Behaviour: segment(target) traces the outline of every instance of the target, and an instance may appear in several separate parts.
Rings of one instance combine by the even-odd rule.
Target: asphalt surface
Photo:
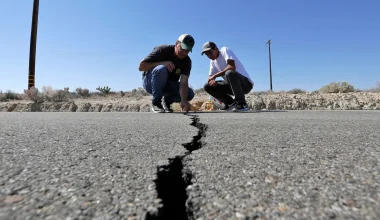
[[[380,112],[356,111],[290,111],[288,112],[276,112],[233,114],[200,114],[200,121],[209,126],[204,139],[205,144],[201,150],[193,152],[189,168],[193,173],[193,184],[189,190],[194,218],[202,219],[380,219]]]
[[[157,166],[168,164],[168,158],[183,154],[186,150],[181,144],[192,141],[192,136],[197,134],[197,129],[189,125],[192,118],[178,114],[157,116],[149,113],[0,113],[0,120],[0,219],[98,219],[142,219],[148,211],[158,208],[156,187],[154,181],[157,177]]]
[[[0,113],[0,219],[196,219],[200,220],[213,219],[378,219],[380,214],[380,114],[376,111],[289,111],[282,112],[224,113],[157,114],[149,113]]]

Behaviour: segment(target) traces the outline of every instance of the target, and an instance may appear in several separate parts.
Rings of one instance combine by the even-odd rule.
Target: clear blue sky
[[[141,74],[138,70],[138,64],[157,44],[173,44],[182,33],[188,33],[194,36],[196,44],[190,56],[193,61],[190,83],[194,88],[199,88],[205,83],[209,68],[209,61],[206,56],[200,56],[202,44],[207,41],[213,41],[219,46],[228,46],[234,51],[245,66],[255,83],[254,91],[269,90],[269,66],[267,40],[271,39],[273,83],[273,89],[276,91],[300,88],[311,91],[333,81],[348,81],[360,89],[372,88],[380,78],[380,1],[372,0],[271,0],[236,0],[235,2],[223,0],[194,0],[190,1],[158,0],[40,0],[36,69],[36,88],[49,85],[56,89],[68,87],[73,91],[78,87],[87,88],[93,92],[99,86],[109,86],[114,91],[127,91],[141,86]],[[21,93],[27,86],[30,35],[33,0],[0,1],[0,90],[5,91],[9,89]]]

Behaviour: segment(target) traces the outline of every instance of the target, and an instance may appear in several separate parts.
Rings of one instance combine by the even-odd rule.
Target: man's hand
[[[211,80],[207,83],[211,86],[216,86],[217,84],[215,80]]]
[[[183,111],[187,112],[191,110],[191,104],[187,101],[181,101],[180,105],[181,109],[181,111]]]
[[[209,76],[208,79],[209,83],[211,80],[215,80],[217,78],[215,76],[217,75],[211,75],[213,76]]]
[[[172,72],[174,70],[175,66],[171,61],[166,61],[162,63],[164,64],[163,65],[167,68],[169,72]]]
[[[217,84],[215,80],[216,79],[216,75],[212,75],[208,77],[208,84],[211,86],[216,86]]]

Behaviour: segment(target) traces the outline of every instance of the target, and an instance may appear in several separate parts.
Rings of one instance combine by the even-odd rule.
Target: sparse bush
[[[51,86],[43,86],[42,89],[42,93],[44,97],[44,99],[47,98],[45,99],[51,99],[49,98],[53,97],[55,92]],[[51,100],[47,100],[49,101]]]
[[[193,92],[196,92],[194,93],[198,95],[202,94],[206,94],[208,93],[204,90],[203,86],[202,88],[197,89]]]
[[[110,94],[111,90],[112,89],[107,86],[104,86],[103,88],[99,86],[95,89],[101,92],[102,94],[106,95]]]
[[[121,91],[120,92],[121,97],[124,97],[125,96],[125,92]]]
[[[145,96],[149,96],[150,95],[144,88],[140,87],[137,88],[132,90],[133,91],[122,92],[122,96],[130,98],[136,98],[137,100],[141,99]]]
[[[0,93],[0,102],[4,102],[12,100],[20,100],[21,98],[18,94],[10,90],[8,90],[8,91],[4,93],[1,90]]]
[[[62,90],[56,90],[52,96],[51,98],[53,102],[61,102],[68,101],[70,93],[69,92],[69,87],[68,89],[67,87]]]
[[[321,93],[343,93],[354,92],[355,90],[354,86],[350,84],[347,82],[333,82],[329,84],[322,87],[320,90]]]
[[[266,91],[259,91],[251,92],[252,94],[257,95],[266,95],[270,93],[270,90]]]
[[[70,94],[69,89],[70,88],[66,87],[62,90],[55,90],[50,86],[43,86],[42,88],[43,92],[42,93],[42,97],[44,101],[53,102],[59,102],[68,101],[69,99]]]
[[[293,94],[297,94],[306,93],[306,91],[299,88],[295,88],[293,89],[288,91],[287,93]]]
[[[24,90],[24,94],[26,94],[28,98],[32,101],[36,103],[44,101],[43,100],[43,98],[38,89],[34,87],[30,87],[32,88],[26,89]]]
[[[6,100],[5,94],[0,90],[0,102],[5,102]]]
[[[83,89],[79,87],[80,88],[76,88],[76,92],[79,96],[84,97],[88,97],[90,96],[89,91],[88,89]]]
[[[375,86],[375,87],[372,88],[367,91],[371,92],[380,92],[380,82],[377,82]]]
[[[132,91],[132,95],[135,96],[147,96],[150,94],[146,92],[146,90],[141,87],[136,88],[138,89],[133,89]]]

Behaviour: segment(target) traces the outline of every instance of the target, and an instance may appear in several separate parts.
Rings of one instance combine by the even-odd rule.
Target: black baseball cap
[[[216,48],[216,44],[213,42],[210,41],[205,43],[204,44],[202,48],[202,52],[201,54],[202,56],[205,52],[210,50]]]

